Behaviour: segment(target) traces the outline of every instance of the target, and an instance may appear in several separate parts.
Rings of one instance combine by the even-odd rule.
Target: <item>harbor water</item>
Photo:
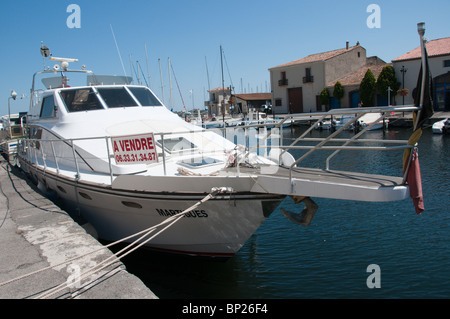
[[[421,215],[417,215],[411,199],[396,202],[380,203],[358,202],[340,200],[314,199],[320,208],[309,226],[302,226],[292,223],[281,214],[280,207],[293,211],[302,211],[302,204],[296,206],[289,197],[282,203],[234,257],[224,262],[158,254],[144,250],[135,252],[123,260],[129,272],[138,276],[160,298],[231,298],[268,299],[329,298],[450,298],[450,171],[449,167],[450,149],[450,136],[436,135],[428,128],[424,132],[419,142],[419,157],[422,176],[425,210]],[[341,153],[331,161],[330,168],[340,170],[354,170],[362,172],[401,176],[403,151],[347,151]],[[364,138],[383,138],[407,140],[412,132],[410,128],[391,128],[384,132],[380,130],[366,133]],[[325,151],[314,155],[301,165],[323,168],[328,155]],[[284,144],[288,144],[305,130],[302,126],[283,130]],[[377,265],[378,286],[374,287],[369,284],[373,271],[370,265]],[[311,137],[324,137],[331,133],[326,131],[312,131]],[[350,137],[353,132],[346,132]]]

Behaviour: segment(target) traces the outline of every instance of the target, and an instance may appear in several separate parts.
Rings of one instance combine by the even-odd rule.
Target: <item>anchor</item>
[[[283,215],[290,220],[295,223],[300,225],[307,226],[310,224],[319,206],[309,197],[305,196],[291,196],[295,203],[296,204],[301,203],[299,202],[304,202],[306,206],[300,214],[287,211],[282,208],[280,209]]]

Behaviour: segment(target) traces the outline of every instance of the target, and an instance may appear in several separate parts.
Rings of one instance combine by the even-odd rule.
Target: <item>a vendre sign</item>
[[[114,155],[117,164],[128,164],[147,163],[151,163],[158,162],[158,156],[157,152],[153,133],[149,133],[145,134],[124,136],[119,136],[111,137]]]

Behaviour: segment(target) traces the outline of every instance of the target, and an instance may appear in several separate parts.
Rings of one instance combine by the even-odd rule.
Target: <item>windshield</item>
[[[97,88],[97,92],[98,91],[105,102],[108,108],[129,107],[138,106],[134,100],[129,94],[124,87],[119,87],[117,88]]]
[[[93,88],[71,89],[61,90],[60,94],[67,108],[68,112],[75,112],[95,110],[103,109],[103,107],[98,96],[99,95],[108,108],[137,107],[138,105],[137,101],[143,106],[162,106],[162,105],[153,93],[144,87],[96,87],[96,93]],[[134,96],[134,99],[127,89],[128,88]]]
[[[155,96],[147,89],[143,87],[128,87],[128,88],[136,98],[142,106],[161,106],[161,104]]]
[[[78,89],[64,90],[60,92],[60,94],[65,104],[68,111],[71,112],[77,112],[93,110],[103,109],[101,104],[92,88],[87,88],[85,89]]]

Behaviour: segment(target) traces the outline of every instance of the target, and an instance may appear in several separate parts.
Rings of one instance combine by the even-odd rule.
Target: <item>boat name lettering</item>
[[[164,209],[160,209],[156,208],[156,210],[160,216],[161,216],[169,217],[180,213],[184,210]],[[193,210],[184,214],[184,217],[191,217],[195,218],[200,217],[208,217],[208,215],[205,210]]]
[[[113,137],[111,139],[114,155],[117,164],[126,164],[147,163],[158,162],[158,158],[156,149],[154,141],[154,137],[152,133],[140,135],[123,136]]]

